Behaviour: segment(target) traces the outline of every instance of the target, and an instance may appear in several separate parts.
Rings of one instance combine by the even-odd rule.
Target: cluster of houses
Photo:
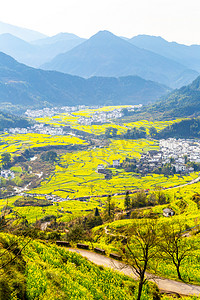
[[[15,173],[9,170],[1,170],[0,173],[0,177],[2,177],[6,179],[14,179],[15,177]]]
[[[84,110],[89,109],[97,109],[102,107],[104,106],[95,106],[78,105],[76,106],[72,106],[54,107],[48,108],[48,107],[41,109],[35,110],[27,109],[25,113],[25,116],[33,118],[53,117],[54,116],[63,113],[72,113],[72,112]],[[110,113],[111,115],[106,119],[111,118],[109,119],[117,118],[119,113],[123,108],[119,108],[121,109],[116,109],[114,113],[112,112],[108,112],[108,114]],[[139,104],[141,105],[130,106],[132,107],[127,107],[128,111],[134,111],[134,110],[135,107],[139,108],[143,105]],[[96,114],[98,119],[98,114],[104,113],[102,112],[98,112],[94,114]],[[98,120],[98,121],[93,120],[96,122],[101,122]]]
[[[112,177],[112,172],[111,170],[106,168],[103,164],[99,164],[97,167],[97,173],[104,174],[106,180],[107,179],[111,179]],[[120,160],[113,160],[113,163],[108,167],[113,168],[111,167],[116,168],[122,167],[121,166]]]
[[[55,127],[47,126],[44,124],[34,124],[33,126],[25,128],[12,128],[6,129],[3,131],[12,134],[19,134],[36,133],[40,134],[55,135],[62,135],[66,134],[63,130],[63,128],[61,127]]]
[[[146,154],[142,154],[141,159],[137,162],[136,166],[139,170],[139,171],[143,173],[148,172],[152,172],[156,169],[170,163],[174,169],[176,173],[189,173],[194,171],[194,167],[188,167],[187,164],[188,161],[198,163],[200,163],[200,143],[198,140],[184,139],[177,139],[171,138],[164,140],[160,140],[159,147],[159,151],[153,151],[155,150],[150,151]]]
[[[52,202],[60,202],[68,200],[68,199],[60,197],[56,195],[50,194],[44,194],[30,193],[26,193],[22,192],[21,194],[20,192],[20,196],[38,197],[44,196],[46,200],[48,200]]]
[[[76,106],[67,106],[59,107],[45,108],[37,110],[32,110],[30,109],[26,110],[25,115],[25,116],[35,118],[52,117],[59,114],[64,113],[69,113],[81,110],[88,109],[96,109],[100,107],[98,106],[92,106],[78,105]]]
[[[152,150],[147,153],[143,153],[139,161],[136,161],[136,159],[129,160],[129,162],[135,164],[135,168],[137,168],[137,172],[144,174],[151,173],[158,170],[159,168],[163,168],[166,164],[170,164],[174,171],[174,173],[190,173],[194,171],[194,168],[187,165],[187,162],[191,162],[200,163],[200,141],[196,140],[186,139],[177,139],[172,138],[164,140],[160,140],[159,146],[160,150]],[[106,174],[105,170],[109,170],[102,164],[97,165],[97,173],[101,173]],[[119,160],[113,160],[112,164],[108,167],[119,168],[123,165]]]
[[[173,162],[172,164],[175,168],[177,172],[180,171],[188,171],[186,166],[186,162],[189,161],[197,163],[200,163],[200,142],[199,140],[189,139],[179,139],[177,140],[173,138],[169,138],[171,139],[164,140],[160,140],[160,151],[164,154],[162,155],[163,161],[163,163],[170,163],[173,158]],[[189,170],[191,173],[193,170],[191,167]]]
[[[118,158],[117,160],[113,160],[112,164],[108,167],[110,167],[117,168],[121,166],[120,160]],[[105,170],[105,168],[104,164],[99,164],[97,167],[97,173],[103,173],[100,171]]]
[[[92,125],[105,123],[109,121],[110,119],[114,119],[122,117],[122,108],[118,108],[120,109],[115,109],[112,111],[107,112],[105,111],[98,111],[94,113],[91,117],[83,117],[83,116],[78,119],[78,123],[84,125]]]
[[[83,116],[78,119],[78,123],[82,125],[96,125],[108,122],[111,119],[115,119],[119,118],[123,116],[123,111],[122,113],[123,108],[118,108],[111,111],[97,111],[90,117],[85,117]],[[130,111],[134,111],[134,108],[137,107],[133,105],[134,106],[127,107],[127,110]],[[138,104],[137,106],[138,107]]]
[[[22,196],[37,197],[45,197],[45,199],[52,202],[53,203],[57,202],[61,202],[69,200],[76,200],[84,202],[88,202],[87,201],[90,197],[91,196],[86,196],[74,198],[68,198],[70,197],[64,198],[63,198],[59,196],[51,194],[45,194],[29,193],[22,192],[18,195]]]

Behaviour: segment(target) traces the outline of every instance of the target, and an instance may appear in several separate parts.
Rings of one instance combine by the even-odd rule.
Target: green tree
[[[139,191],[133,195],[132,199],[132,203],[131,204],[132,208],[134,208],[145,207],[147,204],[147,196],[144,190],[141,190]]]
[[[185,155],[183,156],[185,164],[187,164],[188,160],[188,155]]]
[[[159,248],[162,259],[169,260],[175,265],[177,273],[179,279],[183,281],[183,279],[181,273],[181,266],[184,260],[188,257],[193,253],[194,253],[195,247],[194,243],[193,242],[190,238],[187,238],[183,237],[183,233],[185,230],[185,225],[184,225],[179,222],[175,222],[171,223],[163,224],[162,225],[159,229],[159,231],[161,238],[159,245]]]
[[[143,287],[147,279],[145,276],[145,273],[148,268],[149,264],[157,257],[157,246],[159,243],[159,238],[156,232],[156,222],[151,220],[147,220],[139,224],[135,221],[132,226],[129,230],[129,233],[127,239],[127,244],[123,251],[125,260],[127,264],[131,266],[134,272],[138,275],[139,279],[139,283],[138,290],[137,300],[140,300],[141,298]]]
[[[149,130],[149,135],[153,138],[155,138],[157,135],[157,131],[155,127],[150,127]]]
[[[80,224],[75,224],[74,226],[70,228],[68,233],[67,234],[67,240],[70,241],[77,242],[83,239],[85,235],[85,232],[82,225]]]
[[[107,214],[108,219],[112,219],[114,218],[115,210],[115,204],[112,200],[112,199],[111,195],[108,195],[106,203],[105,214],[106,216]]]
[[[107,127],[105,130],[105,137],[109,138],[114,137],[118,136],[117,135],[118,129],[116,128],[111,127]]]
[[[167,196],[167,194],[163,192],[162,187],[158,186],[157,185],[155,192],[154,192],[156,196],[157,203],[160,205],[169,203],[170,199],[168,194]]]
[[[127,211],[129,209],[131,204],[131,200],[129,195],[129,191],[127,191],[125,197],[124,202],[124,206]]]
[[[95,211],[95,217],[100,216],[98,208],[96,206]]]
[[[91,229],[95,227],[103,224],[101,217],[102,216],[88,216],[87,218],[86,216],[85,225],[86,229]]]
[[[53,162],[56,161],[57,157],[57,153],[53,151],[49,151],[47,152],[42,154],[41,157],[42,160],[45,161]]]
[[[11,154],[9,153],[4,153],[1,155],[1,159],[3,168],[7,169],[8,168],[11,166]]]
[[[198,208],[200,208],[200,195],[197,193],[196,193],[192,196],[192,200],[197,204]]]

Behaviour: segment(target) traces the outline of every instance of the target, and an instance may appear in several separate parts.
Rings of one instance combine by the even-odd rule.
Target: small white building
[[[163,216],[168,217],[172,216],[176,213],[170,208],[164,208],[163,211]]]
[[[1,170],[0,176],[6,179],[10,178],[13,179],[15,178],[15,176],[14,172],[13,172],[9,170]]]
[[[113,167],[115,168],[120,166],[120,160],[113,160]]]
[[[97,171],[98,173],[105,169],[104,165],[103,164],[99,164],[97,168]]]
[[[183,165],[176,164],[172,166],[176,167],[175,168],[176,172],[180,172],[185,171],[186,167],[187,166]]]

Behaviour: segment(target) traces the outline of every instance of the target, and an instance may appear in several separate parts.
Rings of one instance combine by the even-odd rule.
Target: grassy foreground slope
[[[27,239],[20,238],[7,234],[0,234],[1,248],[0,246],[1,262],[0,287],[0,299],[9,300],[26,299],[30,300],[37,299],[47,300],[60,299],[84,300],[93,299],[97,300],[116,299],[123,300],[135,299],[135,292],[137,284],[134,280],[128,277],[104,268],[96,266],[79,255],[75,253],[69,252],[64,249],[54,245],[47,245],[35,240],[31,240],[27,245]],[[154,286],[151,284],[145,286],[142,300],[153,299],[152,293],[156,291]],[[13,258],[24,245],[25,247],[12,263],[6,264],[12,258]],[[10,246],[9,250],[4,250]]]

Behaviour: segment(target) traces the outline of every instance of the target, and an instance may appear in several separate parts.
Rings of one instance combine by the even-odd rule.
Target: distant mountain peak
[[[55,37],[60,38],[67,38],[71,39],[76,38],[81,38],[75,34],[71,33],[63,32],[61,32],[51,37],[52,38],[57,38]]]
[[[176,61],[168,59],[151,51],[145,50],[138,47],[106,30],[98,32],[89,39],[67,52],[57,56],[50,62],[42,65],[41,68],[58,71],[87,78],[94,76],[112,77],[116,77],[132,75],[137,75],[148,80],[153,80],[171,87],[179,87],[192,81],[196,77],[198,76],[198,73],[192,70],[188,70],[185,66],[177,63]]]
[[[28,42],[38,39],[40,39],[45,37],[47,36],[39,32],[29,29],[28,29],[13,25],[2,22],[0,22],[0,34],[9,33]]]
[[[115,39],[118,40],[116,39],[121,40],[119,39],[123,40],[121,38],[115,35],[109,31],[107,30],[103,30],[98,32],[97,33],[90,37],[88,41],[93,40],[91,41],[98,40],[113,40]]]
[[[164,40],[165,39],[160,36],[158,36],[143,34],[139,34],[139,35],[132,37],[135,38],[139,37],[139,38],[143,37],[147,38],[156,39]]]

